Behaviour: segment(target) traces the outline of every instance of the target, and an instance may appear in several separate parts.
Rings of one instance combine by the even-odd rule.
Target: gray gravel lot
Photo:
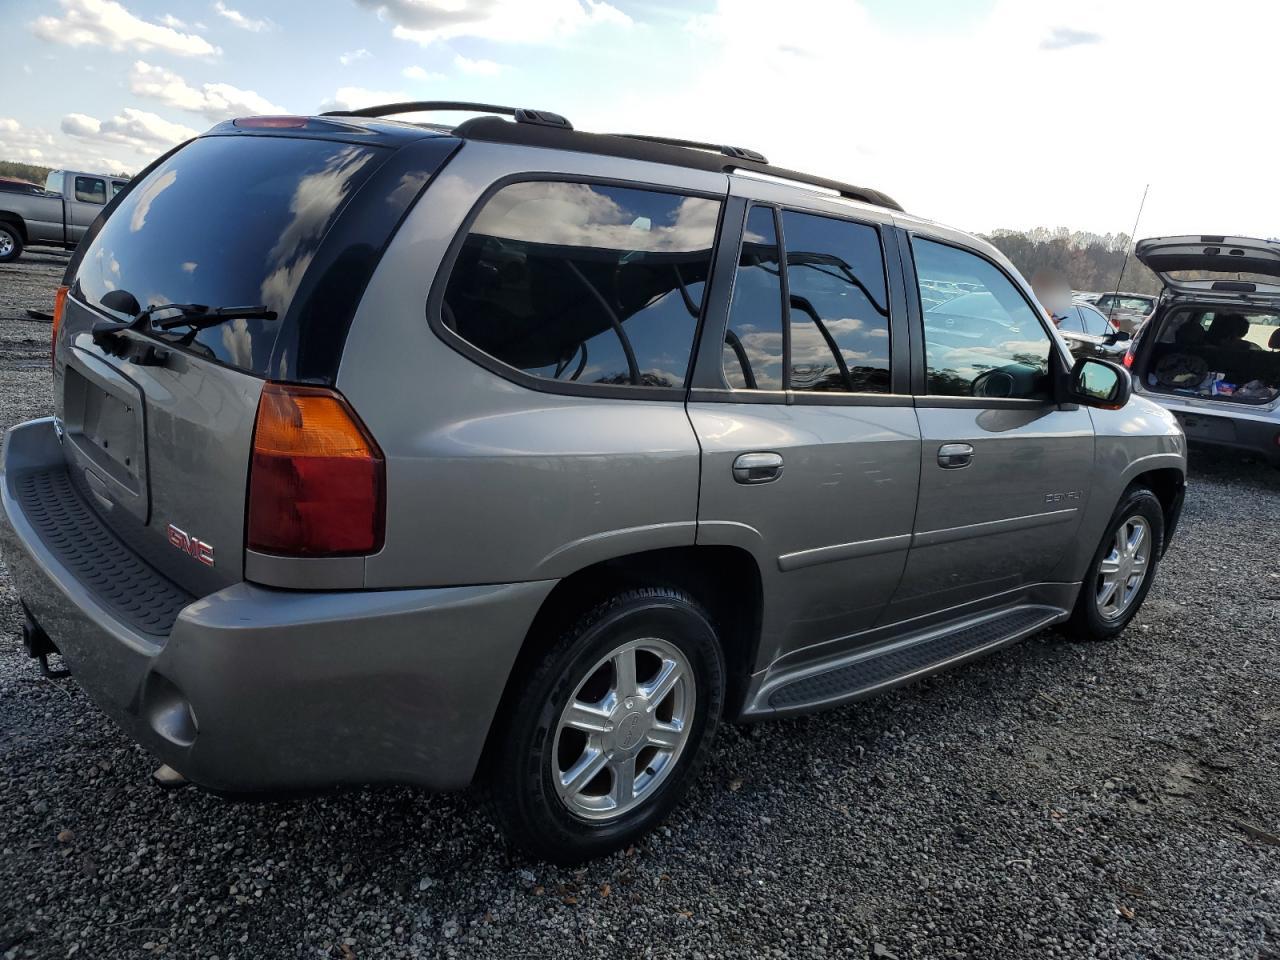
[[[1276,660],[1280,632],[1280,470],[1195,450],[1185,521],[1141,616],[1118,643],[1085,647],[1048,633],[966,668],[831,714],[724,731],[696,789],[667,827],[630,851],[578,870],[554,869],[508,853],[472,797],[373,789],[259,804],[233,803],[192,790],[160,793],[147,780],[154,763],[101,716],[72,681],[47,682],[20,652],[18,601],[5,576],[0,587],[0,957],[361,958],[388,957],[969,957],[1280,958],[1280,710]],[[0,427],[49,411],[48,326],[22,320],[25,307],[48,309],[65,257],[37,252],[0,269]]]

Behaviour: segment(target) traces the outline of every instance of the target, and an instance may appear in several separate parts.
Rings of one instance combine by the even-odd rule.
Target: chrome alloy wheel
[[[696,693],[693,671],[687,658],[675,645],[656,637],[628,641],[600,660],[578,686],[561,715],[551,757],[553,781],[560,799],[574,815],[596,821],[614,819],[650,798],[674,768],[689,738],[694,716]]]
[[[1134,515],[1122,522],[1116,530],[1110,550],[1101,560],[1095,598],[1095,602],[1099,615],[1106,620],[1116,620],[1128,610],[1148,574],[1150,567],[1151,531],[1148,523],[1141,515]]]
[[[0,257],[5,257],[11,255],[15,246],[14,238],[7,228],[0,227]]]

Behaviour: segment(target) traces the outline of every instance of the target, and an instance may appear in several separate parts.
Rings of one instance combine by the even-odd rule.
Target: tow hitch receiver
[[[48,656],[60,653],[47,634],[24,609],[25,616],[22,633],[24,649],[29,657],[39,660],[42,675],[49,679],[62,679],[70,676],[70,669],[56,669],[49,667]]]

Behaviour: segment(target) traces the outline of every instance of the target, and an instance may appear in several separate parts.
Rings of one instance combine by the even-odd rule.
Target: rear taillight
[[[1135,360],[1136,344],[1132,340],[1123,358],[1123,365],[1127,368],[1132,368]]]
[[[58,286],[55,296],[54,309],[52,316],[52,322],[50,348],[50,356],[51,370],[55,369],[57,339],[61,325],[69,286]]]
[[[247,547],[260,552],[292,556],[324,556],[370,554],[382,548],[385,511],[385,469],[381,450],[344,399],[335,391],[315,387],[268,383],[260,396],[255,428],[248,495]]]

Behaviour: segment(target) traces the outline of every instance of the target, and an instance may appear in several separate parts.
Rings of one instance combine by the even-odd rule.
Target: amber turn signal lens
[[[50,356],[51,370],[55,369],[57,340],[63,317],[69,287],[64,285],[58,287],[55,295],[54,308],[52,319],[50,350]]]
[[[344,398],[333,390],[308,386],[268,383],[261,394],[255,430],[250,476],[246,543],[251,550],[287,556],[326,556],[370,554],[382,547],[385,511],[385,476],[383,454]]]

